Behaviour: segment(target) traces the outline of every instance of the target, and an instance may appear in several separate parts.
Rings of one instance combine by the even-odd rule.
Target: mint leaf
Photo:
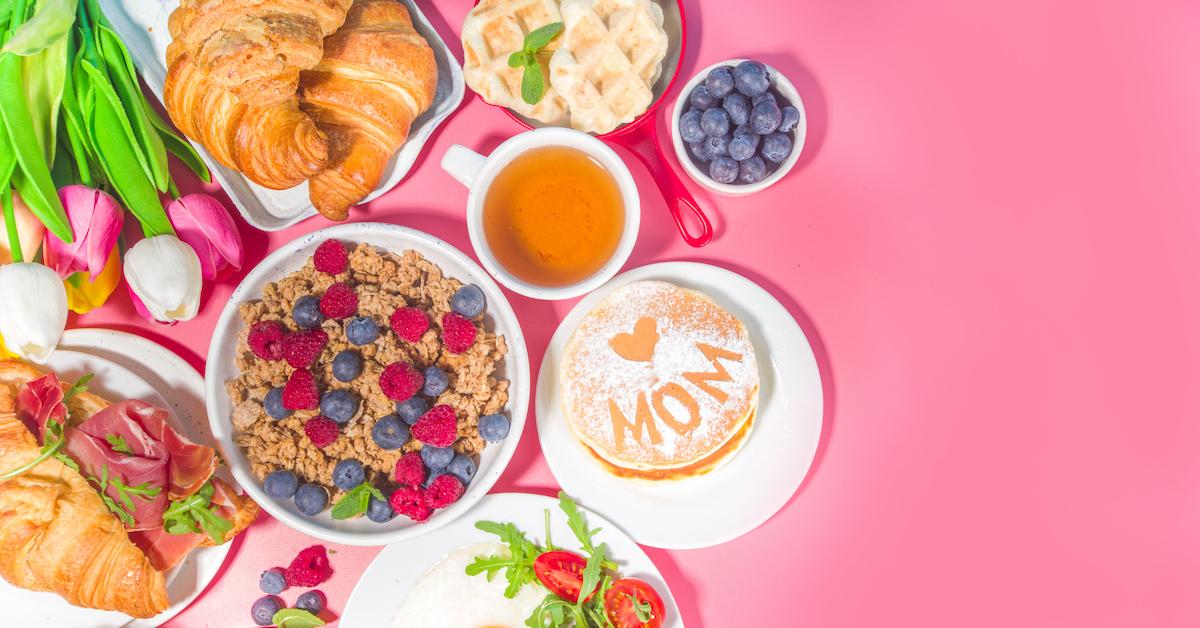
[[[133,452],[124,438],[119,435],[113,434],[105,435],[105,439],[114,451],[127,455],[133,455]]]
[[[272,618],[272,622],[278,628],[313,628],[325,625],[325,622],[307,610],[294,608],[280,609]]]
[[[532,53],[546,46],[563,30],[564,26],[562,22],[557,22],[545,25],[527,34],[524,41],[525,50]]]
[[[371,495],[371,486],[364,482],[349,491],[336,503],[331,511],[331,516],[336,520],[342,520],[349,519],[364,513],[367,509]]]
[[[526,65],[528,56],[525,50],[519,50],[512,53],[508,58],[508,65],[512,68],[520,68]]]
[[[535,60],[527,60],[522,79],[522,98],[527,104],[534,105],[538,103],[544,94],[544,80],[540,63]]]

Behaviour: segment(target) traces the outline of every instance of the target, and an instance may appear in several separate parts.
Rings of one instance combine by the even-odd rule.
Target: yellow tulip
[[[102,270],[94,279],[90,279],[86,271],[76,272],[67,277],[64,281],[69,309],[79,314],[84,314],[104,304],[115,289],[121,277],[121,263],[116,246],[111,251]]]

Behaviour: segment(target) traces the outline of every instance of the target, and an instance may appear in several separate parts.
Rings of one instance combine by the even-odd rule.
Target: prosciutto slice
[[[19,389],[16,400],[16,413],[18,417],[35,437],[40,445],[44,443],[46,425],[52,419],[62,424],[65,420],[67,411],[64,402],[64,394],[60,382],[55,374],[51,373],[28,382]]]

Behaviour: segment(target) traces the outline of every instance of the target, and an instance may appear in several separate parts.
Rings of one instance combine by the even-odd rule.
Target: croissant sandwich
[[[73,605],[117,611],[139,618],[151,617],[169,608],[165,574],[195,547],[218,545],[233,538],[256,518],[259,506],[213,475],[219,462],[213,449],[189,441],[167,424],[168,412],[136,399],[113,403],[16,360],[0,360],[0,576],[17,587],[56,593]]]

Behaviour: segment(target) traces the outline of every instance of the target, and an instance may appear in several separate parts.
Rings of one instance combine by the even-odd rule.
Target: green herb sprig
[[[133,499],[137,498],[147,501],[152,500],[161,493],[161,487],[153,487],[147,482],[134,486],[128,486],[123,483],[119,476],[110,476],[108,465],[104,465],[99,478],[92,476],[88,476],[88,480],[97,485],[99,494],[105,506],[126,525],[130,525],[134,523],[133,513],[136,509]],[[116,500],[106,492],[110,485],[117,490],[118,496]]]
[[[0,473],[0,482],[23,474],[34,468],[47,459],[54,458],[75,471],[79,471],[79,465],[62,450],[65,443],[64,435],[65,425],[61,422],[49,418],[46,427],[46,433],[38,455],[31,461],[13,469]],[[94,374],[89,373],[82,376],[69,388],[65,391],[63,400],[64,404],[80,391],[86,390],[87,384],[92,378]]]
[[[371,496],[380,501],[386,501],[381,491],[367,482],[363,482],[346,493],[334,506],[331,511],[331,516],[338,521],[352,518],[367,512]]]
[[[134,453],[128,444],[128,443],[122,436],[114,434],[109,434],[104,437],[113,451],[126,455],[133,455]]]
[[[564,27],[562,22],[555,22],[541,27],[532,31],[525,36],[522,49],[514,52],[508,57],[508,65],[512,68],[524,68],[522,79],[522,98],[527,104],[536,105],[545,93],[545,80],[541,63],[538,58],[539,52],[561,33]]]
[[[169,534],[180,535],[204,531],[217,545],[223,543],[226,535],[232,530],[233,524],[217,514],[211,504],[215,490],[210,480],[192,496],[172,502],[163,513],[163,527]]]
[[[314,628],[325,625],[325,622],[308,610],[295,608],[285,608],[276,612],[272,619],[272,623],[278,628]]]

